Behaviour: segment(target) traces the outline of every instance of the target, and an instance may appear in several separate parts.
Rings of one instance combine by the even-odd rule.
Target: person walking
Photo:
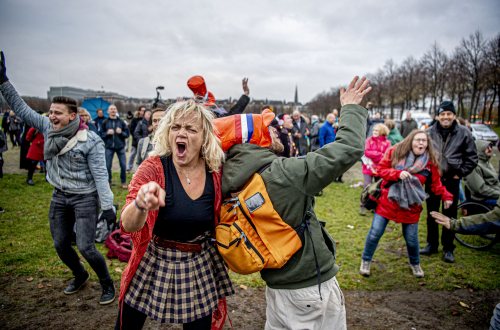
[[[453,196],[453,204],[447,209],[442,211],[446,216],[456,218],[458,201],[460,180],[470,174],[478,164],[478,157],[476,147],[470,131],[465,127],[458,124],[456,120],[456,112],[453,103],[449,101],[443,101],[437,110],[436,123],[428,130],[435,150],[439,158],[442,175],[442,183]],[[427,244],[419,253],[423,255],[430,255],[438,252],[439,242],[439,228],[430,213],[434,211],[439,211],[441,203],[440,198],[434,195],[432,191],[428,191],[430,196],[427,201]],[[452,263],[456,260],[453,253],[455,246],[453,243],[454,239],[454,233],[442,227],[441,240],[443,247],[443,258],[445,262]]]
[[[95,245],[95,235],[98,217],[99,205],[102,211],[102,218],[112,222],[116,221],[116,214],[113,208],[113,195],[107,182],[107,175],[103,160],[104,156],[104,145],[101,139],[84,125],[77,113],[77,102],[70,98],[58,96],[53,99],[50,108],[48,117],[38,114],[23,101],[7,77],[4,54],[0,51],[0,91],[11,108],[29,125],[40,131],[45,137],[44,157],[47,161],[47,181],[54,187],[49,212],[49,224],[56,251],[59,257],[72,272],[74,277],[63,291],[66,296],[78,292],[91,276],[85,269],[72,245],[73,229],[76,226],[76,244],[81,254],[96,273],[101,284],[102,292],[99,303],[103,305],[109,304],[115,300],[115,289],[105,261]]]
[[[428,134],[423,131],[415,131],[411,133],[400,143],[388,150],[383,159],[378,165],[377,170],[378,176],[382,178],[381,189],[381,194],[378,200],[371,227],[366,238],[359,273],[364,276],[370,276],[370,267],[375,251],[389,221],[393,221],[402,224],[403,235],[406,243],[409,260],[409,264],[414,276],[419,278],[425,276],[420,264],[418,230],[418,222],[423,209],[422,205],[427,196],[423,185],[428,184],[435,195],[440,196],[444,203],[446,209],[452,204],[453,197],[441,184],[439,172],[439,163]]]

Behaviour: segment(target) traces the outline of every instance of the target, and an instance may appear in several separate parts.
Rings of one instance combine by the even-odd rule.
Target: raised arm
[[[50,122],[48,118],[39,114],[27,105],[17,92],[7,77],[6,72],[6,68],[5,57],[3,51],[0,51],[0,91],[10,107],[16,114],[18,116],[29,125],[36,128],[43,133],[47,131],[50,125]]]

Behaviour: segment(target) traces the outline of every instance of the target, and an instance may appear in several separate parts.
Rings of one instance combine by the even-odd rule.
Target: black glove
[[[106,220],[106,221],[108,225],[113,224],[116,222],[116,214],[114,210],[113,209],[109,209],[107,210],[103,210],[101,216],[99,220]]]
[[[2,84],[5,82],[9,80],[6,74],[6,70],[5,59],[3,51],[0,51],[0,84]]]

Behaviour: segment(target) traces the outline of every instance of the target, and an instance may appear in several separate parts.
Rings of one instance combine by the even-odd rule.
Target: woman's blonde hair
[[[396,124],[395,126],[395,121],[391,119],[386,119],[384,123],[387,127],[389,130],[390,131],[395,128]]]
[[[168,156],[172,154],[172,148],[169,143],[169,136],[171,128],[175,120],[189,116],[193,116],[197,120],[202,122],[203,136],[203,142],[200,153],[206,164],[211,172],[219,170],[224,160],[224,155],[219,138],[216,136],[213,124],[214,116],[212,112],[200,103],[197,103],[195,100],[191,99],[186,101],[177,102],[173,104],[167,109],[165,114],[161,121],[153,139],[154,148],[150,155],[155,156]]]
[[[389,133],[390,132],[387,126],[381,123],[377,124],[376,124],[373,129],[378,129],[380,137],[381,136],[387,136]]]

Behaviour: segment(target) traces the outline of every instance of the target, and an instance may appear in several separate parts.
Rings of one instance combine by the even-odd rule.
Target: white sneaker
[[[370,271],[371,261],[367,261],[363,260],[361,261],[361,265],[359,271],[359,272],[361,275],[366,277],[370,276]]]
[[[420,264],[414,265],[410,264],[410,266],[414,276],[418,278],[423,278],[424,276],[424,272],[421,267]]]

